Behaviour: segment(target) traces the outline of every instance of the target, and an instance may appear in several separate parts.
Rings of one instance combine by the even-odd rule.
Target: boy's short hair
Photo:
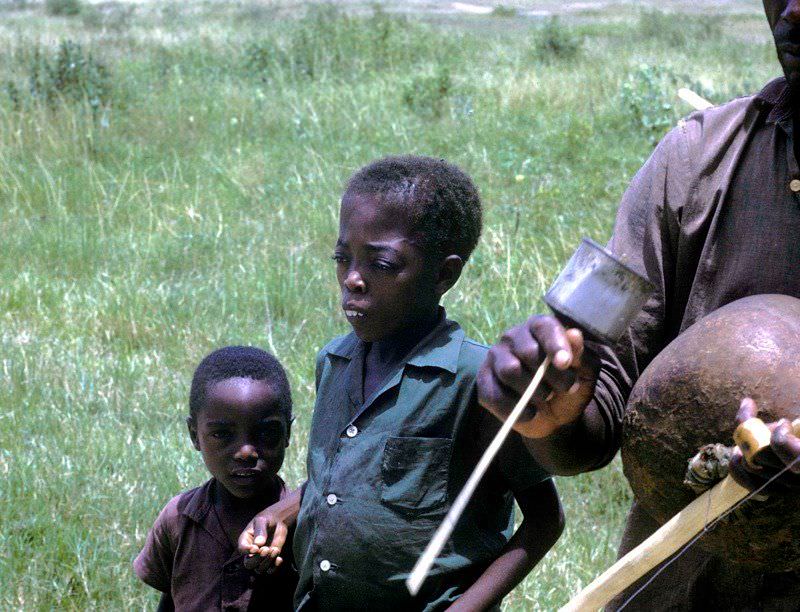
[[[208,387],[212,384],[226,379],[238,377],[267,382],[278,396],[281,412],[290,424],[292,419],[292,404],[290,386],[284,369],[278,360],[271,354],[258,348],[249,346],[227,346],[212,352],[203,359],[195,370],[192,380],[189,405],[191,417],[195,417],[204,409]]]
[[[385,157],[371,163],[357,171],[347,183],[345,194],[373,194],[385,197],[408,213],[413,230],[422,234],[427,251],[442,256],[457,254],[466,262],[476,246],[481,233],[482,211],[480,196],[476,187],[468,175],[454,165],[440,159],[424,156],[406,155]]]

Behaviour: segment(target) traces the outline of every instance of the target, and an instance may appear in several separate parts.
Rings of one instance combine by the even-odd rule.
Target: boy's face
[[[440,298],[453,283],[442,282],[439,264],[431,257],[426,257],[419,236],[413,234],[408,221],[402,211],[374,195],[346,193],[342,200],[339,233],[334,255],[337,267],[337,276],[342,296],[342,308],[356,335],[363,341],[376,342],[392,338],[412,326],[429,322],[436,312]]]
[[[278,396],[266,382],[236,377],[212,383],[207,390],[205,407],[193,418],[189,416],[188,423],[194,447],[199,450],[210,473],[234,496],[240,498],[250,498],[271,490],[275,476],[282,464],[289,437],[288,424],[282,412]]]

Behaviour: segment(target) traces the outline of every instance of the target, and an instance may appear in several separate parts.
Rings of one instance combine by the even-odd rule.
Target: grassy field
[[[159,508],[175,493],[207,477],[184,429],[189,380],[194,366],[211,348],[233,343],[257,344],[275,352],[289,369],[298,416],[284,474],[291,485],[302,481],[313,394],[313,357],[326,340],[348,330],[339,310],[331,253],[336,233],[338,197],[347,175],[376,156],[410,151],[445,157],[467,169],[481,189],[486,209],[483,239],[459,286],[445,300],[449,313],[476,339],[490,343],[508,326],[543,308],[542,293],[582,236],[607,240],[617,203],[627,183],[657,140],[687,110],[673,95],[685,84],[716,101],[753,91],[779,71],[756,0],[750,14],[690,16],[615,9],[612,20],[601,10],[572,13],[560,23],[523,17],[508,9],[486,16],[397,16],[366,10],[351,18],[330,7],[302,8],[230,2],[133,5],[105,3],[72,15],[54,15],[63,3],[3,2],[0,6],[0,552],[0,609],[126,609],[152,606],[157,597],[134,579],[130,564]],[[618,462],[599,473],[559,481],[569,527],[552,553],[506,601],[506,609],[554,609],[611,562],[630,497]]]

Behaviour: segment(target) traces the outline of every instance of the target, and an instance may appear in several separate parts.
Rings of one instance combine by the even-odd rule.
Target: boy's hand
[[[238,550],[246,555],[244,562],[245,567],[260,574],[264,573],[269,574],[282,564],[283,559],[280,555],[286,540],[289,529],[285,522],[279,519],[273,511],[274,505],[258,514],[248,525],[245,530],[240,536],[238,543]]]
[[[531,402],[533,409],[523,414],[514,429],[527,438],[545,438],[562,427],[577,422],[592,398],[600,364],[594,354],[585,350],[582,332],[576,329],[565,330],[562,324],[553,316],[539,315],[530,317],[526,323],[509,329],[490,350],[478,374],[478,394],[480,403],[498,418],[504,420],[526,389],[539,365],[550,355],[553,365],[547,371],[543,381]]]
[[[284,498],[262,511],[253,518],[239,537],[237,550],[246,555],[244,562],[245,567],[259,573],[271,573],[284,562],[280,555],[286,542],[290,529],[295,523],[299,513],[302,497],[303,485],[290,493]]]

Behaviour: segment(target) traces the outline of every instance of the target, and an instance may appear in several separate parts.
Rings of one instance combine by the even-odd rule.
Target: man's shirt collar
[[[768,113],[765,122],[768,124],[776,124],[783,128],[787,133],[791,133],[792,127],[792,102],[789,88],[784,76],[771,81],[755,96],[755,100],[762,112]]]

